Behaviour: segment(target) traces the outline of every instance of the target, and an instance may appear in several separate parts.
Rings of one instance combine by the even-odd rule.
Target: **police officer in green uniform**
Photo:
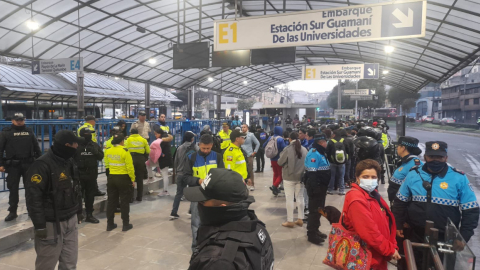
[[[150,147],[148,144],[147,140],[142,137],[137,133],[139,132],[136,128],[130,129],[130,134],[131,134],[125,143],[125,148],[127,148],[130,153],[132,157],[135,171],[135,179],[137,186],[137,194],[136,201],[142,201],[143,193],[143,180],[145,175],[147,175],[146,167],[145,163],[147,159],[150,152]],[[133,202],[134,192],[133,189],[131,202]]]
[[[118,226],[114,223],[115,210],[120,200],[121,216],[123,223],[123,231],[127,231],[133,228],[133,225],[129,223],[129,204],[132,194],[132,189],[135,185],[135,173],[131,154],[128,151],[124,146],[124,135],[120,133],[114,135],[112,142],[113,146],[105,151],[105,164],[107,179],[107,190],[108,194],[107,209],[107,231],[111,231]]]
[[[78,144],[85,140],[77,136],[70,130],[61,130],[55,135],[53,144],[49,151],[38,159],[31,165],[26,174],[26,179],[29,183],[26,187],[26,206],[35,230],[35,249],[37,256],[35,263],[35,270],[54,270],[58,262],[58,269],[76,269],[78,254],[78,224],[83,221],[81,191],[77,168],[72,158],[76,155]]]

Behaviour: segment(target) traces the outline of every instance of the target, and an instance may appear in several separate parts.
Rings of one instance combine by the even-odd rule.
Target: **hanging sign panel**
[[[425,37],[426,13],[427,1],[408,1],[371,4],[321,10],[287,13],[274,15],[233,18],[214,21],[214,50],[217,51],[299,46],[383,40],[421,37]]]
[[[379,64],[374,64],[357,64],[335,65],[309,66],[304,66],[302,70],[302,79],[307,80],[323,80],[346,79],[379,79]]]
[[[32,74],[51,74],[69,72],[76,72],[83,71],[83,57],[79,58],[66,58],[62,59],[40,60],[32,61],[31,64]]]

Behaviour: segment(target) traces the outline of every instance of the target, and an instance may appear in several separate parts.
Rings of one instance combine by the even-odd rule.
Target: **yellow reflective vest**
[[[133,153],[146,154],[144,153],[149,154],[150,152],[150,147],[146,139],[142,137],[138,134],[131,134],[125,142],[125,148],[127,148],[129,152]]]
[[[168,125],[163,126],[165,125],[160,125],[160,127],[164,132],[169,133],[170,133],[170,129]]]
[[[385,150],[387,148],[389,143],[388,141],[388,137],[386,133],[382,133],[382,144]]]
[[[132,157],[131,156],[127,149],[120,145],[115,145],[105,151],[105,159],[104,157],[105,164],[105,168],[109,169],[110,174],[115,175],[121,175],[128,174],[133,183],[135,180],[135,174]]]
[[[230,143],[228,147],[229,148],[225,150],[223,157],[224,162],[225,166],[226,169],[230,169],[240,174],[245,180],[248,177],[247,164],[246,160],[241,148],[232,143]]]
[[[107,149],[112,147],[114,145],[111,143],[113,139],[113,136],[108,139],[108,140],[104,142],[104,149]]]
[[[192,154],[192,155],[196,155],[195,161],[192,168],[193,172],[193,176],[201,179],[205,179],[210,169],[218,168],[218,165],[217,156],[222,154],[220,154],[214,151],[211,151],[209,155],[205,156],[201,156],[198,152]]]
[[[228,130],[228,133],[227,133],[222,130],[217,134],[219,135],[222,140],[221,148],[222,150],[227,148],[231,142],[230,135],[232,131],[230,130]]]
[[[94,126],[89,123],[85,123],[78,129],[77,134],[77,136],[80,136],[80,133],[81,129],[86,128],[87,128],[91,131],[92,135],[92,141],[96,143],[97,142],[97,138],[96,133]]]

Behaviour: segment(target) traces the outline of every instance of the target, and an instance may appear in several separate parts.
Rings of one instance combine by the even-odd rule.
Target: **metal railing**
[[[84,120],[78,119],[67,119],[63,120],[26,120],[26,126],[32,128],[37,138],[42,153],[45,153],[52,145],[55,134],[60,130],[70,130],[77,134],[78,129],[84,124]],[[192,131],[198,136],[205,125],[209,125],[212,132],[217,133],[221,128],[221,121],[217,120],[196,120],[192,121],[170,120],[166,122],[170,129],[170,133],[175,137],[171,144],[172,146],[177,147],[182,143],[184,133],[188,131]],[[103,147],[104,142],[110,138],[110,132],[117,124],[119,120],[122,120],[126,122],[126,130],[128,136],[131,125],[138,120],[134,119],[100,119],[95,124],[97,143]],[[0,178],[3,183],[0,187],[0,192],[8,191],[5,180],[5,173],[1,173]],[[153,127],[159,123],[156,121],[149,121],[152,132],[150,135],[149,143],[156,139],[153,134]],[[0,121],[0,131],[13,124],[9,121]],[[103,162],[98,162],[99,174],[104,173],[104,169]]]

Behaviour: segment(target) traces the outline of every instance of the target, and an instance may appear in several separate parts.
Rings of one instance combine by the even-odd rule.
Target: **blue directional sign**
[[[418,35],[422,34],[423,6],[423,2],[409,2],[405,3],[395,3],[392,5],[386,5],[382,6],[382,22],[381,37],[411,36]]]
[[[379,77],[379,64],[364,64],[364,79],[378,79]]]
[[[32,74],[40,74],[40,61],[33,61],[31,62],[32,68]]]

